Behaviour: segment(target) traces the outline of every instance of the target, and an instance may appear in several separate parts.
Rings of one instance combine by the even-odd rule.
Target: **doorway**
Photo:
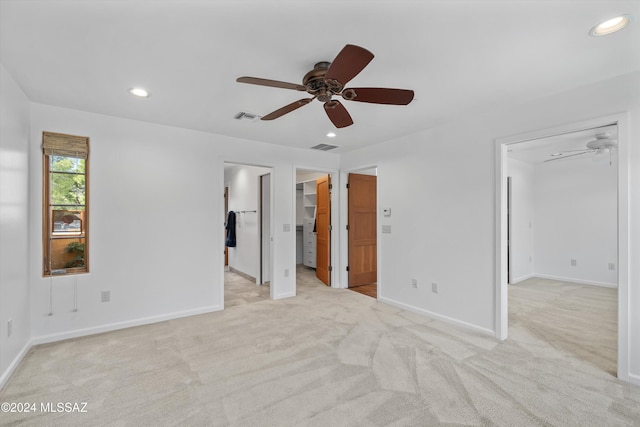
[[[348,289],[376,298],[378,294],[377,271],[377,170],[373,168],[348,174],[347,194],[348,206],[348,223],[347,227],[348,245]]]
[[[272,192],[271,167],[224,162],[225,209],[225,262],[227,266],[224,272],[224,298],[226,307],[260,301],[271,298],[272,292],[270,278],[272,258],[271,253]]]
[[[610,312],[617,324],[612,333],[617,344],[617,356],[614,355],[618,378],[628,381],[628,312],[626,306],[628,302],[628,254],[624,243],[628,235],[628,216],[623,207],[628,203],[627,196],[627,181],[628,174],[625,130],[627,125],[624,116],[613,116],[568,126],[542,131],[497,141],[497,153],[496,186],[497,196],[496,253],[498,278],[496,292],[496,336],[500,339],[507,339],[511,312],[509,308],[509,289],[519,283],[533,283],[527,280],[547,280],[552,282],[541,286],[553,286],[554,292],[559,286],[572,287],[574,282],[587,284],[582,286],[600,285],[599,290],[608,285],[607,280],[588,280],[578,275],[580,265],[590,267],[589,255],[573,256],[582,248],[599,246],[587,243],[576,249],[568,256],[558,256],[554,251],[562,246],[558,239],[556,246],[546,251],[531,247],[534,252],[530,253],[523,249],[518,237],[536,230],[536,227],[547,229],[545,208],[536,207],[535,211],[540,216],[535,220],[526,219],[518,224],[519,213],[518,188],[522,185],[523,175],[517,176],[509,166],[509,157],[551,141],[555,144],[564,144],[557,141],[592,133],[594,137],[601,130],[615,130],[617,143],[617,153],[610,153],[605,150],[587,150],[586,145],[589,141],[583,139],[580,146],[569,149],[563,145],[554,145],[539,162],[544,165],[544,173],[551,173],[551,165],[564,164],[568,165],[572,162],[605,161],[600,166],[608,170],[616,186],[613,190],[613,197],[610,201],[613,224],[595,224],[600,228],[612,225],[614,244],[614,255],[598,255],[600,263],[607,257],[609,259],[597,268],[611,270],[615,267],[613,285],[618,289],[613,291],[617,300],[613,305],[613,312],[617,307],[617,315]],[[554,256],[560,261],[555,273],[540,272],[541,267],[549,268],[549,255]],[[604,158],[580,160],[581,156],[595,156],[605,154]],[[544,194],[545,186],[536,183],[537,195]],[[598,197],[593,196],[590,208],[598,207]],[[584,208],[582,214],[573,216],[573,222],[579,222],[584,214]],[[579,278],[568,281],[561,280],[572,274]],[[564,226],[560,234],[567,234],[571,227]],[[557,179],[554,184],[557,188],[562,185]],[[553,236],[554,232],[547,232],[545,238]],[[553,222],[559,221],[557,210]],[[544,176],[539,170],[534,176]],[[561,199],[556,199],[557,206],[561,205]],[[590,237],[591,232],[581,234]],[[513,180],[508,183],[509,175]],[[615,170],[608,169],[617,166]]]
[[[295,180],[296,184],[296,278],[296,287],[320,285],[330,286],[334,285],[333,274],[333,250],[334,241],[333,237],[334,224],[332,212],[334,208],[332,201],[333,187],[333,178],[331,172],[297,168]]]

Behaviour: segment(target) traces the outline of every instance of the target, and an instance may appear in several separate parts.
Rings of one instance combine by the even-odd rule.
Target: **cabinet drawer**
[[[315,268],[316,267],[316,263],[315,256],[313,259],[309,259],[305,258],[303,262],[303,264],[309,267]]]

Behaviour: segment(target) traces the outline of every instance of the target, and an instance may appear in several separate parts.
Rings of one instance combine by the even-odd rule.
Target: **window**
[[[76,136],[44,132],[43,139],[43,270],[44,276],[80,273],[88,272],[88,214],[89,210],[88,187],[88,138]]]

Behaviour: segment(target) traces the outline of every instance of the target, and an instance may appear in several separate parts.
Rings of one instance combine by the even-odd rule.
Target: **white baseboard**
[[[258,283],[256,277],[252,276],[251,275],[240,270],[238,270],[230,266],[228,266],[228,270],[233,273],[238,275],[254,283]]]
[[[516,278],[512,279],[510,283],[508,284],[516,284],[518,283],[529,279],[534,277],[536,276],[532,273]]]
[[[289,293],[284,293],[276,295],[274,295],[274,300],[282,299],[286,298],[295,297],[297,293],[293,292],[287,292]]]
[[[581,284],[596,286],[611,288],[618,288],[617,283],[612,283],[592,281],[585,280],[567,277],[558,276],[542,274],[534,274],[534,277],[542,278],[545,279],[561,281],[574,283]]]
[[[59,333],[40,336],[32,338],[31,343],[33,345],[48,343],[58,341],[117,330],[122,329],[165,321],[218,311],[223,309],[221,305],[216,305],[190,310],[137,319],[122,322],[118,322],[94,327],[80,329]]]
[[[406,304],[384,297],[379,297],[378,301],[419,314],[454,325],[473,330],[490,336],[495,337],[496,333],[495,331],[487,328],[480,327],[476,325],[428,311],[411,305]]]
[[[638,385],[640,386],[640,375],[637,375],[629,373],[629,382],[633,384]]]
[[[29,340],[16,356],[6,370],[2,374],[0,377],[0,391],[4,388],[6,384],[27,353],[31,348],[33,344],[31,340]]]

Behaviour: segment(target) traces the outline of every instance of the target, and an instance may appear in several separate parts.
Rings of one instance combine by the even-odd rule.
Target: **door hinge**
[[[332,225],[328,225],[328,230],[331,231],[332,231]]]
[[[347,189],[349,189],[349,183],[347,183],[346,186]]]
[[[350,267],[348,265],[346,268],[347,273],[348,272],[350,271]]]
[[[346,230],[349,230],[350,228],[348,223],[346,226]]]
[[[330,264],[328,267],[328,271],[332,272],[330,271],[332,271],[332,267]]]
[[[333,185],[331,184],[330,183],[328,187],[330,191],[331,190],[332,190]]]

